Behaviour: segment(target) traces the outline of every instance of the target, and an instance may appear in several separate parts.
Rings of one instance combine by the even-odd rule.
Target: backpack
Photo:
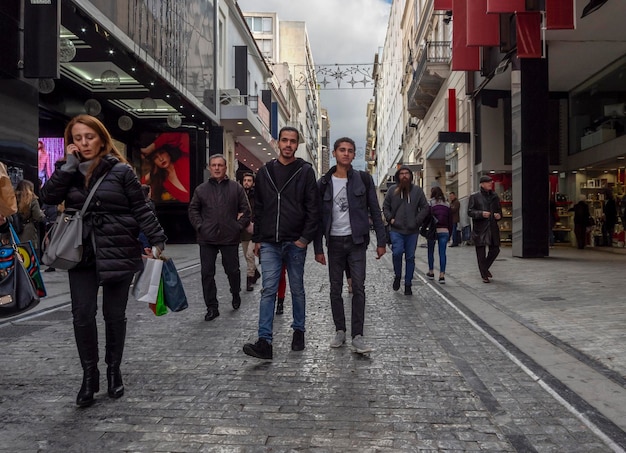
[[[422,236],[428,240],[433,240],[437,239],[437,230],[436,232],[438,220],[433,214],[429,213],[428,215],[420,227],[419,231],[421,236]]]

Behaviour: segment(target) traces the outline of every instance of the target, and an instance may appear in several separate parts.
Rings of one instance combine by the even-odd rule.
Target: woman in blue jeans
[[[451,209],[445,198],[443,191],[440,187],[433,187],[431,190],[431,198],[429,202],[431,214],[437,218],[437,239],[428,239],[428,263],[429,269],[426,277],[432,280],[434,279],[434,255],[435,241],[438,245],[438,249],[440,266],[439,283],[445,285],[445,275],[447,258],[446,257],[446,251],[447,245],[453,226]]]

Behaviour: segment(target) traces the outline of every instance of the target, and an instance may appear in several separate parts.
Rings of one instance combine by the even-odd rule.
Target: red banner
[[[452,0],[434,0],[434,10],[452,10]]]
[[[456,132],[457,122],[457,114],[456,107],[457,109],[456,100],[456,89],[448,89],[448,132]]]
[[[542,54],[541,41],[541,12],[522,12],[516,14],[517,30],[517,54],[518,58],[541,58]]]
[[[546,29],[574,29],[574,0],[546,0]]]
[[[451,71],[475,71],[480,70],[480,47],[467,47],[467,4],[468,0],[452,0],[454,13],[453,28],[453,41]]]
[[[487,0],[471,0],[471,6],[467,10],[467,46],[500,46],[500,22],[499,15],[495,14],[487,14]]]
[[[526,10],[525,4],[526,0],[487,0],[487,13],[507,13],[522,12]]]

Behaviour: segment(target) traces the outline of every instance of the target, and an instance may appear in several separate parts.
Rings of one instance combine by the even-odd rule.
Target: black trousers
[[[498,246],[489,246],[489,250],[487,254],[486,252],[487,246],[476,246],[476,252],[478,263],[479,270],[482,278],[488,277],[487,273],[498,255],[499,255],[500,249]]]
[[[92,325],[95,321],[97,310],[97,299],[99,287],[98,278],[95,265],[85,268],[72,269],[68,271],[71,299],[73,320],[75,325],[80,326]],[[105,322],[109,323],[125,320],[125,312],[128,300],[129,288],[133,278],[133,274],[129,274],[127,278],[102,284],[102,311]]]
[[[221,251],[222,259],[222,264],[229,281],[230,291],[233,295],[240,293],[241,280],[238,250],[240,244],[232,245],[212,245],[200,244],[201,275],[204,301],[207,308],[218,308],[217,289],[215,279],[217,254]]]
[[[331,308],[336,330],[346,331],[346,320],[342,295],[344,271],[349,269],[349,274],[352,279],[351,335],[353,339],[356,335],[363,335],[365,307],[365,293],[364,286],[366,266],[366,244],[354,244],[351,236],[340,237],[332,236],[327,241],[328,253],[328,264],[330,284],[330,290]]]

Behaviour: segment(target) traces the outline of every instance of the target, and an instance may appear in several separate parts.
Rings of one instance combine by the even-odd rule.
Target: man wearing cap
[[[489,270],[499,253],[500,249],[500,231],[497,223],[502,217],[502,211],[499,197],[493,190],[493,181],[490,176],[486,175],[480,178],[480,190],[472,194],[469,199],[468,212],[469,217],[473,219],[473,224],[472,239],[475,245],[479,269],[483,283],[490,283],[490,279],[492,275]],[[489,247],[488,254],[486,248]]]

